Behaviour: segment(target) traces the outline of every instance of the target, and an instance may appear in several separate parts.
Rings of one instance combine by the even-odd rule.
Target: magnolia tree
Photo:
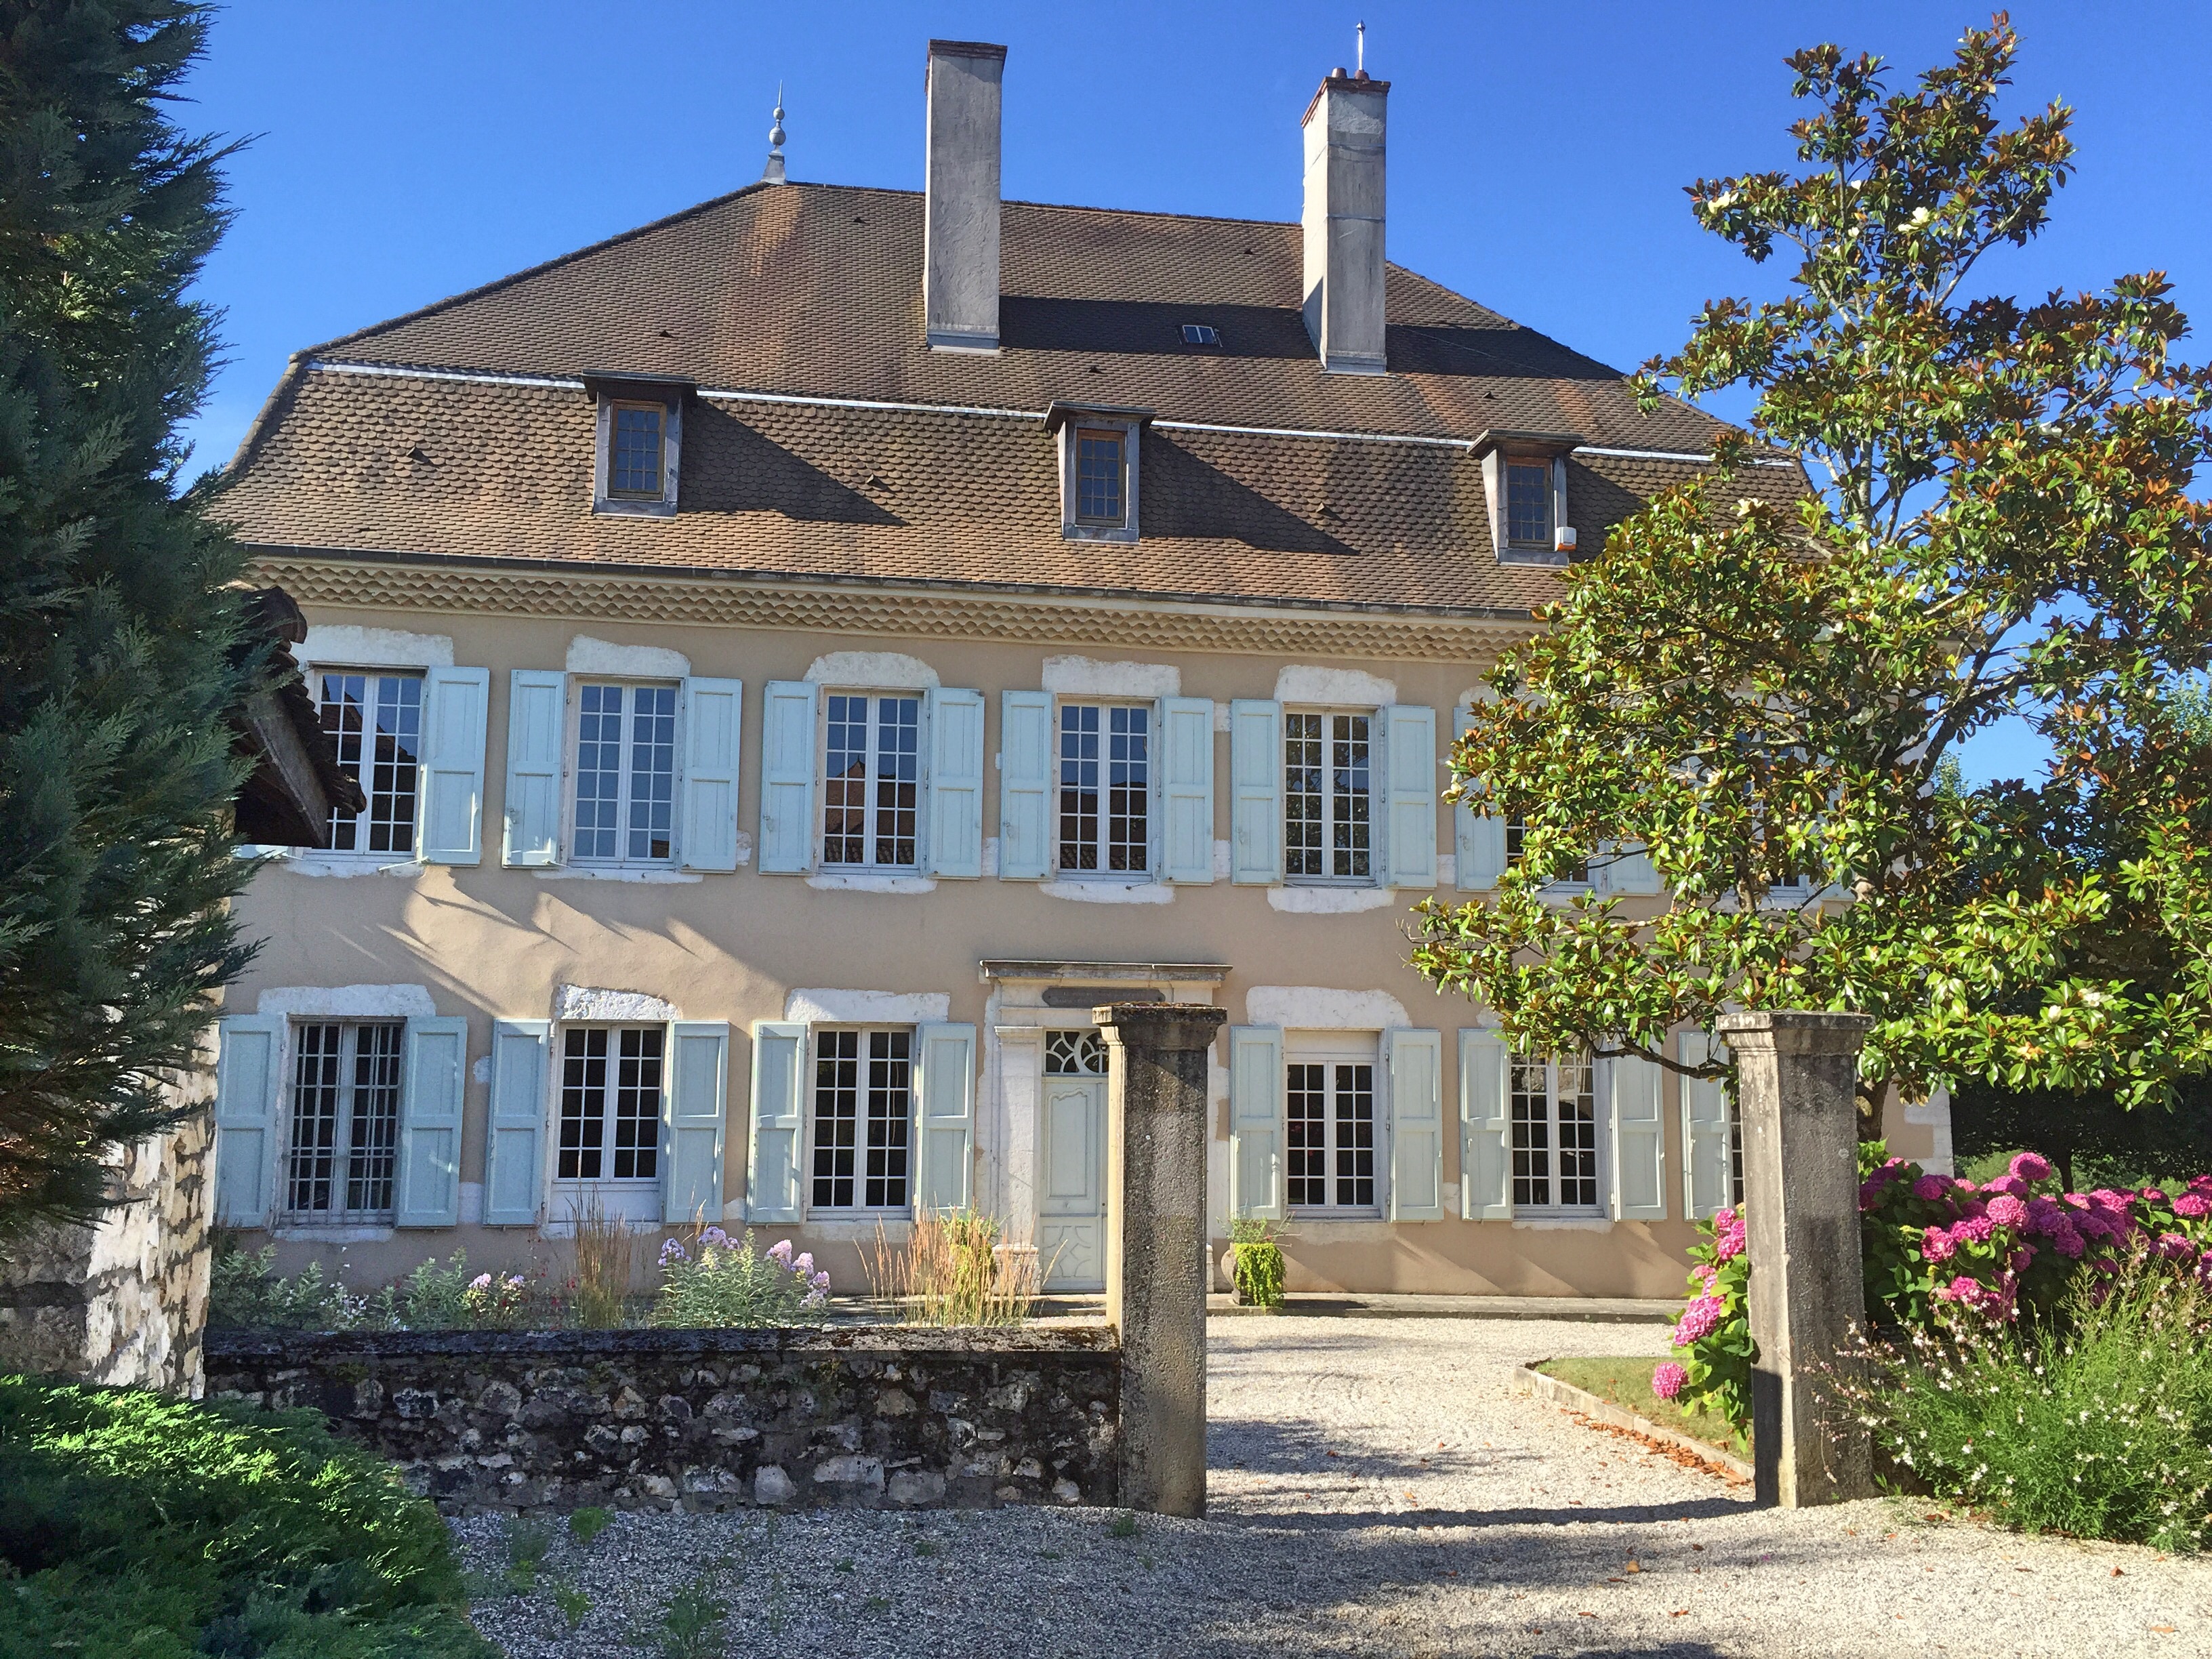
[[[2069,111],[2057,103],[2004,129],[1992,111],[2018,48],[2002,14],[1908,92],[1888,91],[1880,61],[1822,46],[1795,54],[1799,168],[1698,183],[1689,191],[1699,222],[1763,263],[1784,250],[1797,262],[1785,299],[1710,302],[1683,350],[1641,371],[1644,398],[1749,387],[1757,410],[1698,481],[1662,495],[1613,530],[1600,557],[1571,568],[1539,634],[1504,655],[1453,756],[1460,798],[1524,827],[1522,857],[1488,903],[1426,908],[1414,959],[1425,974],[1494,1008],[1509,1040],[1528,1052],[1650,1052],[1678,1072],[1718,1076],[1723,1063],[1669,1050],[1667,1034],[1731,1008],[1858,1010],[1875,1017],[1860,1074],[1864,1113],[1893,1081],[1909,1096],[1960,1079],[2155,1102],[2212,1057],[2212,745],[2185,711],[2212,647],[2212,510],[2188,492],[2212,444],[2212,374],[2175,361],[2187,325],[2158,272],[2031,303],[1968,291],[1985,254],[2035,236],[2072,165]],[[1595,847],[1601,860],[1640,844],[1673,896],[1662,915],[1628,915],[1619,900],[1546,895]],[[1962,744],[2004,718],[2027,720],[2053,756],[2039,778],[1944,788]],[[1810,486],[1796,502],[1773,503],[1770,470],[1744,485],[1760,454],[1802,457]]]

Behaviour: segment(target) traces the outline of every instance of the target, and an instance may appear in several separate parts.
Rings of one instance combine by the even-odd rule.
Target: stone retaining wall
[[[410,1486],[452,1513],[570,1509],[582,1504],[702,1510],[742,1507],[988,1507],[1012,1503],[1114,1504],[1116,1495],[1121,1356],[1104,1328],[937,1330],[866,1328],[813,1331],[611,1331],[291,1334],[210,1331],[204,1342],[208,1396],[320,1410],[338,1432],[399,1463]]]

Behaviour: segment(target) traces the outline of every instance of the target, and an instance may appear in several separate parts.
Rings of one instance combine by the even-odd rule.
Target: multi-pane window
[[[1586,1056],[1551,1060],[1516,1056],[1511,1061],[1510,1100],[1513,1201],[1516,1209],[1595,1210],[1599,1204],[1597,1124],[1593,1062]]]
[[[1507,531],[1509,542],[1516,545],[1549,547],[1551,544],[1552,468],[1548,461],[1510,461],[1506,464]]]
[[[1350,714],[1286,713],[1285,716],[1285,851],[1286,875],[1292,878],[1358,880],[1371,878],[1371,715]]]
[[[1047,1075],[1068,1076],[1105,1076],[1107,1070],[1107,1060],[1103,1040],[1093,1030],[1063,1030],[1052,1032],[1047,1037],[1043,1067]]]
[[[570,1027],[564,1030],[556,1176],[564,1180],[657,1180],[666,1033],[661,1026],[626,1027]]]
[[[297,1026],[283,1209],[292,1216],[332,1221],[389,1221],[392,1209],[400,1105],[404,1024],[392,1022],[360,1024],[319,1023]]]
[[[904,1209],[908,1202],[908,1157],[913,1033],[904,1029],[846,1030],[822,1030],[817,1033],[811,1200],[812,1209]]]
[[[823,863],[831,866],[887,868],[913,867],[918,861],[921,699],[917,696],[834,694],[826,698]]]
[[[665,861],[672,858],[675,793],[677,686],[586,683],[579,687],[574,855],[579,860],[605,862]]]
[[[1120,430],[1079,428],[1075,435],[1076,468],[1076,521],[1083,525],[1120,527],[1127,522],[1125,481],[1125,436]]]
[[[1142,873],[1149,862],[1150,743],[1152,714],[1150,705],[1109,706],[1066,704],[1060,709],[1059,866],[1063,872]]]
[[[1292,1060],[1286,1066],[1287,1199],[1296,1209],[1371,1209],[1376,1206],[1375,1066],[1366,1062]]]
[[[616,404],[611,410],[611,441],[609,456],[608,494],[612,497],[661,500],[665,492],[664,465],[666,409],[657,404]]]
[[[331,824],[331,850],[410,854],[414,853],[424,681],[420,675],[328,670],[319,675],[319,708],[322,728],[333,740],[340,769],[358,783],[368,804],[361,814],[334,811]]]
[[[1526,830],[1522,819],[1509,819],[1504,832],[1506,858],[1509,867],[1519,867],[1524,858]],[[1590,880],[1588,860],[1581,860],[1567,867],[1554,879],[1563,883],[1586,884]]]

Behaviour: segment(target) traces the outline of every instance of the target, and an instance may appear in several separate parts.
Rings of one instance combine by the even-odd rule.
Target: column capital
[[[1778,1010],[1739,1012],[1723,1015],[1715,1024],[1714,1033],[1738,1054],[1758,1050],[1791,1054],[1857,1054],[1874,1021],[1871,1015],[1842,1012]]]
[[[1208,1005],[1146,1003],[1121,1003],[1098,1006],[1093,1010],[1094,1023],[1109,1040],[1127,1047],[1169,1052],[1210,1049],[1227,1016],[1225,1009]]]

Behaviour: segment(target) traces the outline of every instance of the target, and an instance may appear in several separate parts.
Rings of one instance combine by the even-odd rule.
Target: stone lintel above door
[[[1210,1003],[1231,966],[1220,963],[1074,961],[1037,959],[983,959],[979,964],[979,979],[993,987],[1000,1008],[1022,1006],[1075,1011],[1114,1002],[1173,1002]]]

